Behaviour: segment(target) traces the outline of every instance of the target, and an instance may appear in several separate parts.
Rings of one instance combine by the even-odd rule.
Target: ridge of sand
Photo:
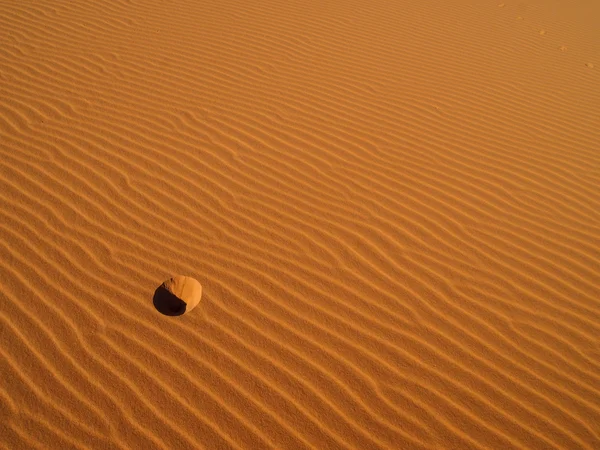
[[[9,448],[280,449],[600,448],[600,36],[596,21],[600,8],[595,2],[566,6],[557,2],[280,1],[37,1],[0,1],[0,310],[0,446]],[[204,285],[201,306],[182,317],[164,317],[151,304],[155,287],[174,273],[190,274]]]

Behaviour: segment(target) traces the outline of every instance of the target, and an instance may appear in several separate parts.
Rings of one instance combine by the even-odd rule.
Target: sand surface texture
[[[0,0],[0,448],[15,449],[504,449],[600,449],[600,2],[556,0],[495,1],[479,0],[203,0]],[[163,281],[176,274],[187,274],[202,283],[202,302],[191,312],[177,316],[162,315],[153,304],[153,294]]]

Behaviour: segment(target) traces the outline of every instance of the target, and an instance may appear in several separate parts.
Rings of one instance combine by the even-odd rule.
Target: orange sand
[[[436,449],[600,449],[600,2],[451,0],[308,1],[304,0],[0,0],[0,380],[0,447],[11,449]],[[156,287],[175,274],[191,275],[203,284],[202,303],[191,313],[172,318],[158,313],[151,300]]]

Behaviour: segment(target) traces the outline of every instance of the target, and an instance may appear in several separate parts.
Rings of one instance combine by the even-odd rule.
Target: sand
[[[0,448],[15,449],[545,449],[600,449],[600,6],[600,2],[451,0],[293,1],[191,0],[0,0]],[[190,276],[202,283],[202,302],[191,312],[175,316],[161,314],[152,302],[156,288],[176,273]]]

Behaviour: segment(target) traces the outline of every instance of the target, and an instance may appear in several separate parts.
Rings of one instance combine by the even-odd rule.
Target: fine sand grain
[[[259,0],[0,0],[0,447],[11,449],[472,449],[600,449],[600,69],[600,2],[457,0]],[[187,314],[162,314],[153,303],[156,287],[178,272],[202,283],[202,301]]]

